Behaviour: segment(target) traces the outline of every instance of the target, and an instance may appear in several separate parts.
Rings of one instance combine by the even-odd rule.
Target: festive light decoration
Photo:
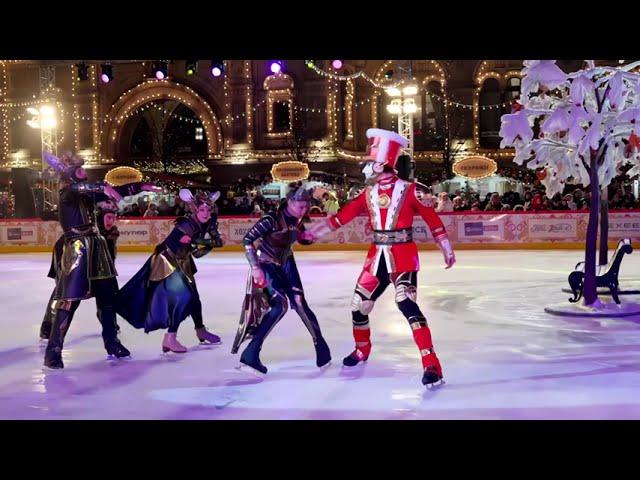
[[[153,69],[153,73],[156,79],[161,80],[165,79],[168,75],[168,62],[166,61],[158,61],[154,63]]]
[[[228,83],[229,77],[227,69],[228,64],[226,60],[223,65],[224,75],[224,81],[223,86],[225,106],[225,123],[230,127],[232,122],[230,117],[231,115],[231,106],[229,98]],[[231,145],[231,135],[226,135],[225,142],[225,148],[229,148]]]
[[[80,124],[79,116],[79,105],[75,102],[76,84],[76,80],[80,82],[80,63],[75,66],[78,75],[74,74],[74,66],[71,66],[71,75],[72,83],[71,94],[73,105],[74,133],[74,147],[75,151],[79,151],[79,122]],[[85,70],[86,80],[88,79],[88,70]],[[86,69],[86,63],[85,66]]]
[[[108,63],[105,63],[101,65],[101,74],[100,78],[103,83],[109,83],[113,78],[113,72],[112,65]]]
[[[284,137],[292,135],[294,105],[293,102],[293,92],[294,86],[293,79],[287,74],[279,73],[264,78],[263,86],[267,93],[266,97],[267,107],[267,136],[272,137]],[[282,132],[274,132],[274,104],[277,102],[284,102],[288,103],[289,109],[289,130]]]
[[[346,113],[346,139],[352,139],[354,135],[354,123],[353,116],[354,106],[355,86],[353,80],[348,80],[346,83],[346,97],[345,102],[344,109]]]
[[[185,64],[185,72],[187,76],[191,76],[197,73],[198,67],[198,61],[196,60],[187,60]]]
[[[220,154],[213,149],[217,145],[212,140],[215,134],[218,146],[222,148],[222,137],[220,128],[213,128],[219,124],[217,117],[209,105],[199,94],[189,87],[174,81],[165,80],[161,81],[149,79],[128,90],[121,95],[111,107],[110,111],[105,120],[105,124],[110,125],[111,131],[111,141],[115,142],[117,133],[123,121],[129,118],[134,110],[139,106],[154,100],[167,99],[172,99],[184,104],[193,110],[199,118],[208,141],[207,145],[209,158],[214,158]],[[163,91],[153,91],[144,95],[138,94],[156,85],[172,87],[172,93],[167,93]],[[135,98],[134,102],[126,102],[127,97]],[[205,110],[207,115],[202,117]],[[127,108],[122,108],[124,104]]]
[[[343,63],[342,60],[333,60],[332,63],[332,67],[336,70],[338,70],[342,68],[343,67]]]
[[[277,74],[281,72],[282,68],[282,61],[278,60],[274,61],[273,61],[270,66],[270,70],[273,74]]]
[[[9,136],[8,107],[5,106],[8,91],[7,82],[7,74],[6,65],[7,61],[0,61],[0,66],[2,73],[2,82],[0,85],[0,97],[2,101],[1,107],[2,123],[2,143],[3,147],[2,154],[3,163],[7,161],[7,157],[10,151]]]
[[[91,97],[92,99],[92,134],[93,140],[92,142],[94,151],[99,153],[101,150],[101,132],[99,132],[99,112],[97,98],[96,93],[92,93]],[[94,64],[91,67],[91,80],[95,91],[99,90],[98,89],[98,81],[97,70]]]
[[[212,60],[211,65],[211,73],[213,77],[219,77],[225,72],[226,68],[226,64],[227,62],[220,60]]]
[[[480,133],[479,129],[480,115],[480,109],[485,110],[489,109],[507,107],[510,103],[497,105],[480,106],[479,103],[480,94],[485,80],[493,78],[504,84],[510,78],[516,77],[521,79],[521,72],[512,68],[507,70],[502,74],[497,71],[498,69],[490,65],[489,61],[485,60],[478,67],[475,79],[476,88],[474,92],[473,101],[474,142],[477,149],[480,144]]]
[[[246,83],[245,92],[245,107],[247,142],[250,148],[253,146],[253,117],[252,113],[256,110],[252,107],[253,103],[253,91],[251,79],[251,61],[246,60],[244,63],[244,74]]]
[[[80,82],[87,81],[89,78],[88,70],[88,66],[83,62],[81,62],[76,65],[77,71],[77,81]]]
[[[165,165],[162,161],[134,161],[134,166],[138,169],[144,172],[157,173],[163,173],[183,175],[187,175],[208,173],[209,171],[204,161],[199,159],[182,160],[176,159]]]

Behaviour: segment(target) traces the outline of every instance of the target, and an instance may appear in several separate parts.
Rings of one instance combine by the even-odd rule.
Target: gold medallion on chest
[[[381,208],[388,208],[391,202],[391,198],[388,195],[384,194],[378,197],[378,206]]]

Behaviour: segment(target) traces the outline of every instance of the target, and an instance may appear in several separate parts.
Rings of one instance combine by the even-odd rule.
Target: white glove
[[[313,236],[313,241],[318,239],[333,231],[330,225],[329,219],[325,219],[307,230],[306,231]]]
[[[443,253],[444,259],[446,265],[445,269],[449,269],[454,265],[456,261],[454,252],[448,239],[446,237],[438,241],[438,245]]]

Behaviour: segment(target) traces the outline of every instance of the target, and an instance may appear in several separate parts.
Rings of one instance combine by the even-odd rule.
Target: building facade
[[[418,86],[413,119],[415,170],[429,170],[472,154],[486,155],[502,164],[511,162],[512,151],[499,149],[500,115],[510,112],[511,102],[519,96],[522,60],[344,60],[341,65],[330,60],[283,60],[277,73],[272,60],[225,60],[220,77],[211,75],[212,60],[187,61],[177,60],[160,63],[150,60],[130,61],[0,61],[0,172],[6,178],[12,168],[40,169],[44,133],[33,127],[34,115],[43,104],[55,107],[56,122],[54,142],[59,150],[79,151],[96,177],[116,165],[147,165],[149,170],[167,173],[209,172],[221,184],[255,172],[268,172],[272,163],[293,158],[308,162],[312,170],[340,173],[355,173],[366,148],[366,129],[373,127],[398,129],[398,117],[386,110],[390,100],[383,87],[412,76]],[[581,67],[582,61],[558,62],[569,70]],[[164,69],[160,80],[156,73],[159,64]]]

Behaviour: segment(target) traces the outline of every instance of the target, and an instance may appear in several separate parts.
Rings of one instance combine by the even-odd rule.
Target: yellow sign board
[[[297,161],[284,161],[276,164],[272,166],[271,173],[274,181],[287,182],[292,182],[304,180],[308,178],[310,171],[307,164]]]
[[[482,179],[494,175],[497,170],[497,163],[492,159],[481,156],[470,156],[457,161],[452,167],[454,174],[471,179]]]
[[[132,167],[125,166],[122,166],[109,170],[105,176],[105,181],[114,186],[120,186],[128,184],[142,181],[143,176],[140,171]]]

